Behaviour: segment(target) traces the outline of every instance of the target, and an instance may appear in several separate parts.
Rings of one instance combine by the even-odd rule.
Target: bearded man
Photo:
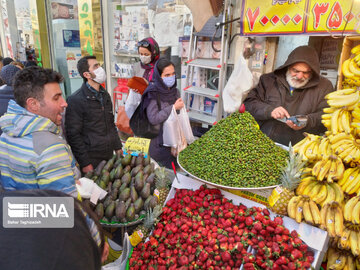
[[[327,103],[324,97],[334,90],[330,81],[320,75],[320,70],[319,57],[315,49],[309,46],[299,46],[290,53],[286,62],[274,71],[270,73],[261,75],[258,85],[250,91],[248,96],[244,102],[246,108],[256,120],[264,133],[274,141],[284,145],[288,145],[290,141],[293,145],[304,138],[303,132],[315,134],[322,134],[326,129],[321,122],[321,116],[323,112],[323,108],[327,107]],[[306,120],[301,125],[289,117],[300,115]]]

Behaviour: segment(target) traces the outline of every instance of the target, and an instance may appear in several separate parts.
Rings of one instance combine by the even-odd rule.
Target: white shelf
[[[208,115],[203,113],[193,112],[195,111],[190,111],[189,110],[188,115],[190,119],[198,122],[205,123],[211,125],[213,125],[216,121],[216,117],[214,116]]]
[[[192,87],[189,88],[185,90],[184,88],[184,93],[189,93],[204,96],[209,97],[214,99],[218,99],[219,95],[218,91],[209,88],[205,88],[192,86]]]
[[[126,53],[114,53],[115,56],[124,57],[134,57],[139,58],[139,55],[138,54]]]
[[[220,62],[220,60],[218,59],[205,59],[197,58],[199,59],[195,59],[189,62],[188,61],[188,65],[197,67],[210,69],[219,70],[221,69]]]

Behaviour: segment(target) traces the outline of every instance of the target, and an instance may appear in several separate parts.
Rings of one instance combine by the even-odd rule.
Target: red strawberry
[[[230,260],[231,258],[231,256],[229,252],[227,251],[225,251],[221,253],[221,258],[223,262],[226,262]]]
[[[246,227],[247,226],[251,226],[253,224],[253,220],[251,216],[248,216],[245,220]]]
[[[278,225],[283,225],[283,221],[282,217],[278,216],[274,218],[274,222]]]
[[[258,231],[262,230],[262,226],[261,222],[257,221],[254,223],[254,228],[257,232]]]
[[[187,265],[189,262],[188,257],[184,256],[182,256],[178,259],[178,263],[182,266]]]

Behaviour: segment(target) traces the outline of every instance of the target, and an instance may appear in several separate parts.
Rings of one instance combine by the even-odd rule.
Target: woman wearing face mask
[[[135,77],[130,80],[128,85],[131,89],[129,94],[128,99],[125,105],[125,112],[130,119],[141,100],[141,96],[142,92],[139,88],[145,89],[149,82],[151,82],[153,78],[154,69],[155,65],[158,60],[160,56],[160,50],[157,42],[153,38],[149,37],[138,42],[138,51],[140,59],[140,63],[141,67],[138,73],[134,76],[143,78],[146,80],[132,80],[136,78]]]
[[[174,64],[165,58],[160,58],[155,66],[153,76],[153,80],[143,94],[143,108],[145,108],[149,122],[154,125],[161,124],[165,122],[169,117],[173,107],[177,110],[179,110],[185,106],[181,98],[178,90],[176,86],[176,77]],[[170,147],[163,146],[163,131],[161,127],[159,135],[155,138],[151,140],[149,152],[152,158],[163,166],[168,168],[172,168],[171,162],[176,164],[176,158],[172,156]],[[160,110],[158,106],[158,99],[160,102]]]

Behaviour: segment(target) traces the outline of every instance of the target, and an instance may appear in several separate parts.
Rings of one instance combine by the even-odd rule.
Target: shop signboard
[[[78,10],[79,14],[78,15],[79,20],[80,38],[81,50],[83,55],[93,55],[94,53],[94,26],[92,10],[92,1],[90,0],[78,0]]]
[[[354,34],[359,32],[360,28],[360,2],[355,1],[317,0],[274,0],[270,1],[256,0],[242,0],[241,31],[242,35],[300,35],[318,35],[341,34]]]
[[[31,22],[32,26],[33,35],[34,45],[37,63],[38,63],[38,66],[42,67],[42,53],[41,48],[40,35],[38,17],[36,0],[31,0],[30,3]]]

